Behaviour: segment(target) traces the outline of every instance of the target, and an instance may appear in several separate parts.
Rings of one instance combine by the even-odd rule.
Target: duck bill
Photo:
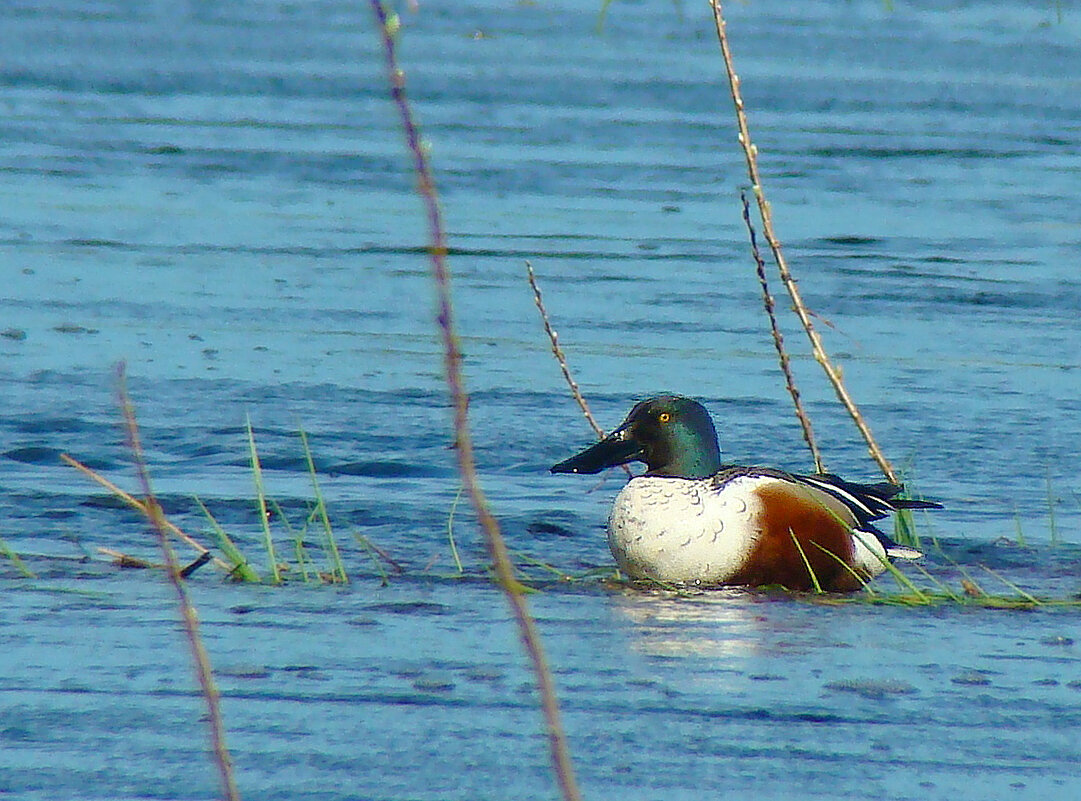
[[[572,457],[551,467],[549,472],[557,473],[595,474],[607,468],[624,464],[643,457],[643,447],[624,429],[618,429],[591,447]]]

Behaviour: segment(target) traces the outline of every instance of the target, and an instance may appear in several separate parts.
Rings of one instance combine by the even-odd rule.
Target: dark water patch
[[[992,681],[989,675],[984,671],[967,671],[951,678],[951,682],[956,685],[976,687],[982,687],[991,685]]]
[[[326,467],[327,475],[340,475],[379,478],[411,478],[450,477],[453,473],[446,468],[438,468],[428,465],[414,464],[386,461],[365,461],[361,462],[350,462]]]
[[[399,615],[444,615],[452,612],[451,608],[443,604],[423,601],[397,602],[366,604],[364,608],[373,612],[381,612]]]
[[[0,420],[0,424],[24,434],[37,434],[50,435],[76,433],[101,433],[107,431],[115,432],[116,426],[103,425],[97,421],[90,421],[77,417],[60,417],[45,413],[37,414],[27,414]]]
[[[851,235],[840,236],[824,237],[819,241],[831,245],[835,245],[847,248],[861,248],[881,245],[884,241],[875,237]]]
[[[44,464],[55,465],[61,463],[60,457],[61,451],[55,448],[36,446],[29,446],[5,451],[1,455],[14,461],[30,464]]]
[[[550,520],[534,520],[531,522],[527,523],[525,527],[528,534],[533,537],[544,538],[563,538],[576,536],[576,532],[572,528]]]
[[[918,691],[916,687],[905,681],[897,679],[841,679],[826,683],[823,688],[836,692],[851,693],[870,700],[880,701],[892,697],[916,694]]]

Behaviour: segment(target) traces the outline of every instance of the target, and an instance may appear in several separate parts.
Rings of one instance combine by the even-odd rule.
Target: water
[[[28,581],[0,562],[6,604],[0,616],[0,792],[19,799],[213,798],[218,793],[174,602],[160,575],[111,567],[99,546],[154,559],[153,541],[137,518],[57,460],[66,451],[134,489],[114,396],[113,363],[125,358],[156,485],[173,520],[210,541],[192,494],[202,498],[264,573],[243,424],[252,417],[271,493],[296,525],[312,494],[295,430],[307,430],[353,582],[345,589],[236,587],[205,567],[190,584],[220,683],[241,792],[245,798],[554,798],[533,684],[503,600],[484,578],[485,552],[463,503],[452,520],[468,579],[457,579],[445,533],[457,486],[420,208],[365,4],[249,2],[223,5],[25,0],[0,10],[0,270],[6,286],[0,304],[0,535],[39,577]],[[729,27],[777,227],[808,303],[887,454],[946,509],[918,522],[944,546],[925,565],[959,588],[958,562],[990,591],[1012,592],[979,565],[1039,595],[1077,594],[1081,517],[1072,464],[1081,447],[1078,419],[1081,99],[1081,17],[1052,3],[860,3],[730,4]],[[670,389],[701,397],[717,418],[728,458],[808,468],[762,316],[737,198],[745,179],[708,11],[665,3],[614,3],[598,36],[596,2],[514,5],[478,1],[403,9],[402,60],[442,190],[481,476],[513,551],[575,575],[612,565],[601,530],[619,478],[548,477],[546,468],[590,440],[544,340],[523,273],[531,260],[577,377],[603,425],[613,426],[639,396]],[[555,673],[586,797],[695,798],[742,792],[758,798],[1071,798],[1078,780],[1081,668],[1075,612],[834,606],[736,591],[682,599],[608,588],[596,580],[561,583],[527,566],[544,591],[530,597]],[[786,338],[830,468],[855,479],[876,473],[791,324]],[[404,568],[385,586],[352,532],[366,536]]]

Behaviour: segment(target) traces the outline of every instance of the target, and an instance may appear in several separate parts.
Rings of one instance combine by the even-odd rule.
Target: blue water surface
[[[487,553],[459,488],[422,210],[368,5],[346,2],[133,3],[20,0],[0,8],[0,380],[0,538],[37,578],[0,557],[0,794],[19,799],[213,798],[219,793],[175,602],[159,571],[120,571],[99,547],[156,561],[155,541],[136,514],[58,459],[66,451],[131,492],[137,487],[117,408],[114,364],[124,359],[155,486],[172,521],[210,545],[216,542],[196,495],[267,576],[245,427],[251,418],[269,492],[282,509],[271,521],[280,559],[293,564],[286,587],[236,585],[206,566],[189,583],[219,682],[241,796],[264,799],[536,799],[557,797],[531,675],[503,599],[487,578]],[[465,1],[402,4],[399,56],[440,190],[480,477],[524,575],[543,590],[530,597],[554,671],[585,797],[684,799],[743,793],[759,799],[1070,799],[1078,781],[1081,669],[1076,611],[838,605],[738,591],[683,597],[613,586],[602,526],[623,477],[548,476],[546,469],[592,439],[550,353],[524,272],[531,261],[575,375],[603,427],[615,426],[637,398],[668,390],[700,397],[716,417],[726,458],[807,470],[811,465],[778,368],[738,200],[748,181],[708,4],[640,2],[599,3]],[[915,521],[927,542],[925,568],[960,593],[963,574],[993,593],[1072,599],[1080,592],[1081,500],[1075,488],[1081,368],[1081,17],[1064,3],[756,1],[724,8],[776,230],[819,330],[881,445],[915,490],[946,506]],[[774,284],[793,366],[829,468],[857,480],[878,474]],[[298,429],[305,429],[351,582],[341,588],[301,582],[289,528],[302,531],[314,497]],[[315,521],[302,534],[318,567],[326,566]]]

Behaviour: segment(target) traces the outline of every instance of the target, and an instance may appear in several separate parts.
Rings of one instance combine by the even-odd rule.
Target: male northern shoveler
[[[722,464],[715,427],[705,407],[688,397],[667,395],[638,402],[618,428],[595,445],[551,468],[552,473],[593,473],[636,460],[646,463],[647,473],[631,479],[616,497],[609,520],[608,537],[610,548],[620,568],[630,576],[666,582],[737,585],[781,585],[793,590],[814,588],[814,577],[823,589],[850,591],[884,570],[887,558],[918,558],[921,553],[894,543],[871,524],[896,510],[910,508],[941,508],[940,504],[896,497],[904,488],[893,483],[855,484],[830,474],[800,475],[775,469]]]

